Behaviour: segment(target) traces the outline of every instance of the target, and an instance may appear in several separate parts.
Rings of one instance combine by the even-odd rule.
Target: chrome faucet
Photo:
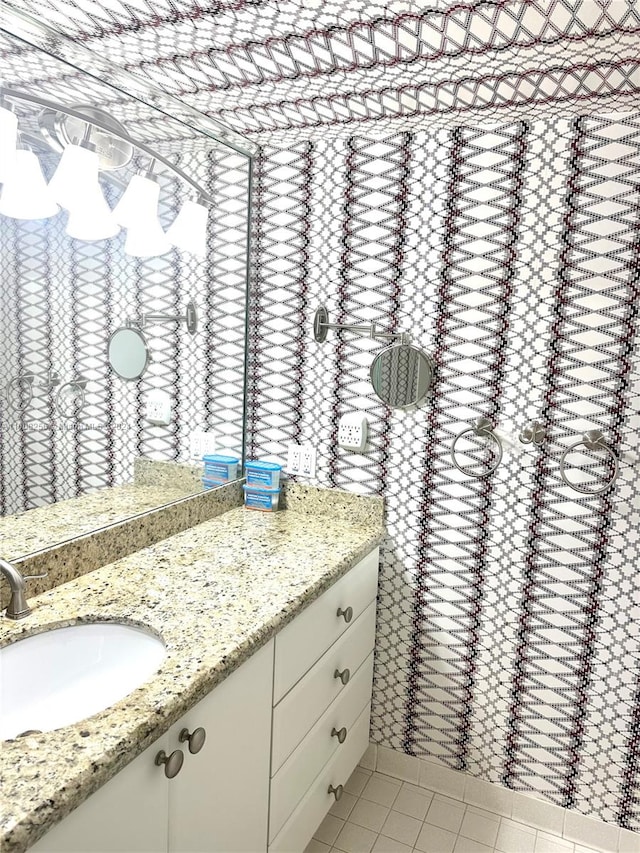
[[[10,563],[0,558],[0,573],[5,576],[9,584],[11,592],[11,597],[5,613],[6,618],[17,620],[27,616],[31,613],[31,609],[28,605],[25,595],[25,583],[27,580],[46,577],[47,573],[30,576],[23,576],[18,569]]]

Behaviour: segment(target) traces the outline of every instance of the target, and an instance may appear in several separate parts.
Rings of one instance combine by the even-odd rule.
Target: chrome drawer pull
[[[353,614],[353,607],[349,606],[344,610],[339,607],[337,611],[337,617],[342,616],[347,624],[352,620]]]
[[[180,771],[182,767],[184,759],[183,751],[179,750],[175,750],[168,757],[163,749],[156,755],[155,762],[156,766],[165,766],[165,776],[169,779],[175,778]]]
[[[349,682],[350,676],[350,670],[346,667],[341,673],[337,668],[334,673],[334,678],[340,679],[343,685],[345,685]]]
[[[336,736],[340,744],[344,743],[346,739],[347,735],[347,731],[346,727],[342,727],[339,731],[334,727],[332,730],[331,735],[332,737]]]
[[[328,794],[333,794],[337,802],[342,797],[343,791],[343,785],[341,784],[334,788],[334,787],[331,783],[328,788]]]
[[[180,733],[178,738],[181,743],[188,742],[188,746],[190,754],[197,754],[202,748],[206,739],[206,733],[204,728],[198,726],[191,734],[187,728],[183,728]]]

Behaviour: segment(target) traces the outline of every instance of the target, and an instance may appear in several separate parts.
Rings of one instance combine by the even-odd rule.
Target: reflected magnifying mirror
[[[114,372],[121,378],[128,381],[136,381],[144,375],[150,360],[148,346],[145,336],[139,329],[128,327],[123,327],[116,330],[109,339],[108,352],[109,363]]]

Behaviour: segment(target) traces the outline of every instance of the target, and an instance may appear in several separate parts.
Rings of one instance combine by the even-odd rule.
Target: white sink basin
[[[49,630],[0,649],[0,740],[13,738],[29,730],[45,732],[80,721],[115,703],[151,677],[166,656],[166,648],[158,637],[142,629],[124,624],[104,622],[92,624],[81,624]]]

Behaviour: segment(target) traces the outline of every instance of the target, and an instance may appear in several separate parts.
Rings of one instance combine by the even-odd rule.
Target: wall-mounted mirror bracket
[[[332,329],[338,331],[348,331],[361,336],[366,336],[372,339],[387,340],[396,340],[403,344],[410,344],[410,334],[403,332],[398,333],[392,332],[385,332],[378,329],[375,323],[359,325],[360,324],[347,324],[329,323],[328,312],[325,306],[320,306],[317,310],[314,319],[314,323],[313,327],[315,340],[320,343],[325,341],[329,330]]]
[[[139,320],[129,318],[126,324],[130,327],[143,329],[150,325],[169,322],[185,323],[188,332],[193,335],[197,332],[198,326],[198,316],[196,307],[194,301],[190,301],[186,304],[185,315],[174,315],[166,313],[148,313],[142,314]]]
[[[315,341],[322,342],[326,340],[328,330],[347,331],[376,340],[383,340],[392,342],[374,357],[370,370],[370,376],[374,392],[383,403],[394,409],[409,409],[419,404],[427,395],[432,383],[435,367],[433,359],[424,351],[410,343],[410,335],[405,332],[387,332],[379,330],[375,323],[366,325],[329,323],[327,308],[321,305],[315,313],[313,330]]]

